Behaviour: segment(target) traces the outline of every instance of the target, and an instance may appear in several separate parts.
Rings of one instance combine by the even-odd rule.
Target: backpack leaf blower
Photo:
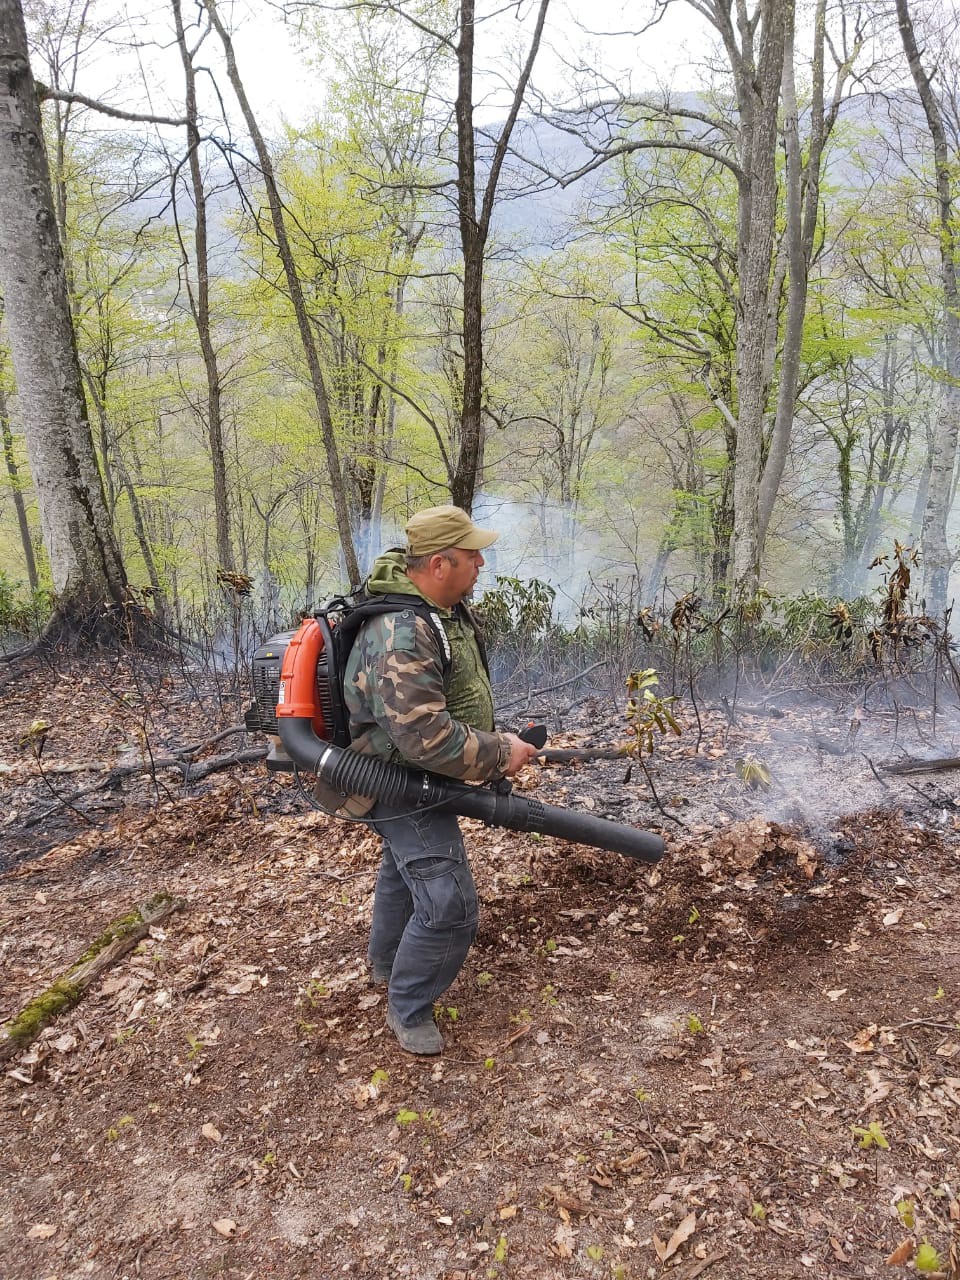
[[[247,729],[266,733],[274,743],[265,763],[270,770],[300,770],[315,775],[342,796],[361,795],[398,808],[430,808],[479,819],[488,825],[545,834],[622,854],[642,862],[655,863],[664,855],[664,841],[656,834],[607,820],[545,804],[534,798],[518,796],[509,790],[509,783],[476,786],[360,754],[336,744],[337,722],[343,711],[342,662],[338,661],[334,622],[322,615],[306,619],[297,631],[274,636],[255,652],[252,664],[253,704],[245,715]]]

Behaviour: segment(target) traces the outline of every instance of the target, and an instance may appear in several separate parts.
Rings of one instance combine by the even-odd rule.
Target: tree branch
[[[189,122],[184,118],[170,118],[149,114],[128,112],[77,92],[60,90],[44,85],[37,80],[36,85],[38,98],[41,103],[48,100],[79,104],[111,117],[133,122],[148,123],[178,127],[186,126]]]

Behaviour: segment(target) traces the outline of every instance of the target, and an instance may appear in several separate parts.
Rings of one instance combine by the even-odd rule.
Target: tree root
[[[29,1046],[45,1028],[61,1014],[74,1007],[93,983],[146,936],[152,926],[184,905],[162,890],[133,911],[113,922],[87,949],[67,971],[43,992],[28,1003],[0,1032],[0,1063]]]

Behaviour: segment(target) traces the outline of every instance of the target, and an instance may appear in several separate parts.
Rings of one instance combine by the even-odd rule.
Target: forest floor
[[[960,772],[894,776],[882,767],[903,757],[960,756],[956,695],[906,708],[908,694],[780,691],[731,718],[710,700],[682,710],[683,734],[658,748],[653,779],[670,820],[653,805],[643,775],[617,759],[526,769],[518,786],[542,799],[662,831],[669,851],[656,868],[567,843],[464,823],[482,901],[479,939],[438,1013],[446,1048],[439,1060],[407,1057],[384,1027],[385,989],[371,985],[364,961],[378,844],[367,831],[306,810],[291,781],[246,764],[185,787],[174,769],[134,775],[55,807],[112,768],[208,739],[240,718],[241,694],[198,672],[166,671],[143,662],[29,665],[3,688],[0,750],[0,1022],[5,1022],[72,964],[110,923],[162,889],[181,905],[24,1051],[7,1059],[0,1089],[0,1272],[4,1278],[411,1277],[421,1280],[568,1276],[723,1280],[960,1274]],[[622,743],[623,711],[600,693],[551,709],[552,746]],[[736,765],[751,754],[772,771],[769,789],[748,787]]]

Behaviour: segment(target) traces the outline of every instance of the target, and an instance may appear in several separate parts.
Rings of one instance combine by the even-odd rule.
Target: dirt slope
[[[437,1062],[406,1057],[383,1027],[385,992],[369,984],[363,956],[378,851],[367,831],[304,811],[290,785],[249,766],[213,776],[186,794],[173,771],[85,797],[27,827],[54,799],[99,776],[87,768],[201,739],[236,717],[229,696],[217,703],[169,672],[30,670],[5,691],[1,742],[0,1017],[5,1021],[69,965],[113,919],[162,888],[183,905],[27,1051],[8,1060],[0,1092],[0,1271],[6,1279],[97,1277],[541,1277],[898,1277],[923,1263],[960,1276],[960,960],[954,775],[899,782],[817,746],[817,735],[845,739],[848,711],[786,708],[782,717],[729,720],[703,708],[700,747],[692,720],[654,776],[660,797],[686,825],[665,819],[620,761],[529,770],[520,784],[543,798],[661,829],[670,852],[656,869],[554,841],[465,824],[483,904],[480,938],[439,1014],[447,1049]],[[860,729],[874,762],[922,746],[878,714]],[[588,728],[553,739],[561,746],[620,734],[609,707],[580,707]],[[770,791],[747,790],[734,766],[748,750],[774,764]],[[911,721],[933,751],[929,717]],[[34,720],[48,725],[21,744]]]

